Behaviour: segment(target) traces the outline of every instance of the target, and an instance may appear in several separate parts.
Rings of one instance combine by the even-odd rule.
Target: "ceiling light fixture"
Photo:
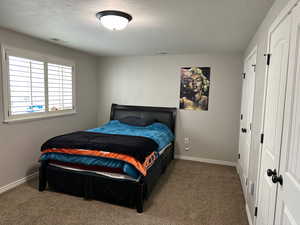
[[[125,29],[128,24],[132,19],[132,16],[124,12],[112,10],[105,10],[107,11],[102,11],[97,13],[96,16],[99,19],[103,26],[111,30],[121,30]]]

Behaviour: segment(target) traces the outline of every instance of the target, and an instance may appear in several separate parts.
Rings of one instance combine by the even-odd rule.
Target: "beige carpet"
[[[161,177],[160,181],[148,201],[145,202],[145,212],[142,214],[137,214],[135,210],[128,208],[97,201],[89,201],[79,198],[63,194],[48,191],[38,192],[36,180],[20,186],[10,191],[0,195],[0,224],[3,225],[248,225],[244,205],[240,183],[235,169],[231,167],[213,165],[209,164],[178,160],[174,160],[165,174]]]

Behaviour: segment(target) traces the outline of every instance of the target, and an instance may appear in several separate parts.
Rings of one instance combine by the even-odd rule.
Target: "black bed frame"
[[[46,161],[41,162],[39,170],[39,191],[44,191],[48,185],[51,190],[70,194],[88,199],[95,199],[136,208],[138,213],[142,213],[144,200],[148,198],[160,176],[165,170],[169,164],[174,158],[174,143],[172,143],[148,170],[146,176],[142,176],[139,181],[115,179],[95,173],[69,170],[53,166]],[[127,116],[136,116],[153,119],[166,125],[175,133],[176,108],[162,107],[134,106],[112,104],[110,118],[112,121]]]

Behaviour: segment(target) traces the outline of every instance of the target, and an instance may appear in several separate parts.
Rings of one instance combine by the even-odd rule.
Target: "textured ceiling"
[[[61,40],[60,44],[99,55],[152,55],[161,52],[167,52],[171,54],[197,53],[204,52],[239,52],[243,51],[274,1],[275,0],[0,0],[0,26],[46,40],[56,38]],[[125,30],[115,32],[107,30],[100,25],[95,15],[99,11],[111,9],[124,11],[133,15],[133,19]]]

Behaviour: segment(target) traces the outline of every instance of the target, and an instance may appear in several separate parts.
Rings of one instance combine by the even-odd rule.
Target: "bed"
[[[99,200],[130,207],[135,207],[138,213],[142,213],[144,201],[148,198],[160,176],[166,169],[174,157],[174,139],[167,140],[167,136],[163,135],[153,136],[156,131],[162,129],[166,131],[169,130],[175,137],[176,108],[160,107],[133,106],[112,104],[111,109],[110,120],[105,126],[85,131],[68,134],[55,137],[47,141],[42,147],[42,154],[40,162],[39,175],[39,191],[44,191],[47,187],[52,190],[90,199]],[[131,129],[132,127],[119,122],[124,118],[129,118],[134,117],[144,118],[156,122],[146,127],[146,133],[143,128]],[[98,151],[99,146],[110,151]],[[124,135],[123,131],[128,127],[128,133]],[[141,130],[144,132],[143,135],[136,134]],[[138,151],[142,146],[144,151]],[[158,150],[153,151],[154,147]],[[76,157],[74,162],[74,153]],[[108,158],[111,156],[115,158]]]

